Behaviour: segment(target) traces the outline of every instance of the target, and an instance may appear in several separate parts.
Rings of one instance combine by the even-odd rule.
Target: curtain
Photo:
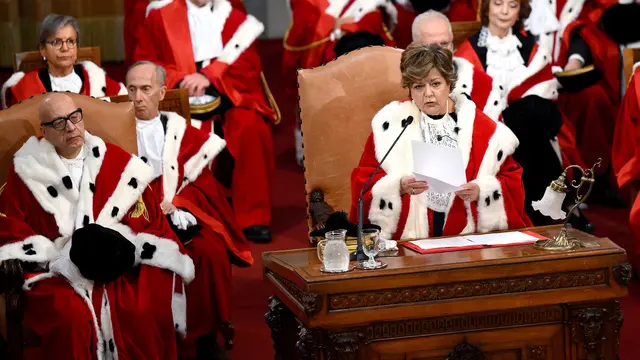
[[[78,20],[81,36],[81,46],[99,46],[101,50],[101,57],[103,62],[120,61],[124,60],[123,29],[123,0],[0,0],[0,32],[2,36],[0,42],[0,67],[13,67],[13,53],[37,50],[37,36],[40,22],[47,14],[54,13],[70,15]]]

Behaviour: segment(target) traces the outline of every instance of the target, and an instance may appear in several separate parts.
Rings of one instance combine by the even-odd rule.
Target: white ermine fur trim
[[[200,130],[202,126],[202,121],[200,120],[195,119],[191,119],[191,122],[190,122],[193,127]]]
[[[162,238],[146,233],[134,233],[130,227],[120,223],[109,225],[109,228],[117,231],[136,246],[136,264],[143,264],[157,267],[169,270],[181,276],[183,280],[187,283],[191,282],[195,275],[194,264],[191,258],[187,255],[181,253],[178,243],[170,239]],[[144,250],[145,244],[154,246],[155,250],[143,259],[142,254]]]
[[[173,275],[172,294],[172,304],[171,302],[174,325],[176,332],[180,334],[184,338],[187,333],[187,308],[186,293],[185,289],[184,282],[182,282],[182,292],[180,293],[175,292],[176,273]]]
[[[235,32],[231,38],[224,47],[221,55],[218,60],[227,64],[232,64],[241,56],[244,51],[248,49],[261,34],[264,30],[264,26],[261,22],[251,15],[248,15],[247,17]]]
[[[40,235],[32,235],[20,241],[6,244],[0,247],[0,261],[15,259],[20,261],[41,263],[49,261],[55,257],[58,252],[52,240]]]
[[[25,291],[30,291],[33,287],[35,283],[57,276],[57,274],[50,272],[46,272],[48,273],[42,273],[32,277],[26,280],[25,281],[22,288]]]
[[[381,227],[381,236],[386,239],[392,239],[393,234],[396,232],[402,208],[402,198],[400,194],[400,181],[401,177],[408,174],[388,174],[377,181],[371,189],[372,200],[368,218],[370,222]]]
[[[87,72],[89,78],[90,88],[90,96],[97,97],[101,97],[106,96],[106,71],[94,63],[90,61],[84,61],[80,63]]]
[[[478,232],[482,233],[497,230],[503,230],[508,228],[508,223],[506,213],[504,206],[504,196],[500,181],[494,176],[483,176],[472,181],[480,187],[478,205]]]
[[[419,122],[421,117],[420,109],[413,102],[409,101],[400,102],[394,101],[383,107],[374,117],[372,121],[372,130],[375,148],[375,155],[378,162],[380,162],[397,137],[403,129],[402,122],[410,116],[413,116],[413,122],[406,130],[381,167],[387,174],[395,172],[410,174],[413,169],[412,159],[411,140],[421,141]]]
[[[210,134],[208,139],[202,146],[195,155],[194,155],[185,163],[184,170],[184,178],[182,184],[178,193],[186,186],[190,183],[195,181],[201,174],[204,168],[209,168],[214,158],[223,150],[226,145],[225,141],[215,134]]]
[[[558,17],[560,23],[560,27],[557,33],[561,36],[568,25],[577,19],[581,12],[584,4],[586,0],[567,0],[567,1]]]
[[[104,355],[105,359],[110,360],[118,360],[118,352],[117,347],[115,343],[114,334],[109,301],[106,287],[103,287],[103,296],[101,302],[101,319],[100,324],[105,346],[104,351]]]
[[[180,151],[182,141],[187,124],[185,119],[173,112],[162,112],[167,118],[165,141],[163,149],[163,184],[164,200],[171,202],[177,191],[179,182],[179,169],[178,158]]]
[[[173,2],[173,0],[157,0],[153,1],[150,1],[149,5],[147,6],[146,11],[145,17],[148,17],[150,12],[154,10],[159,9]]]
[[[471,96],[473,89],[474,84],[473,79],[474,71],[474,67],[467,59],[460,57],[453,57],[453,61],[456,68],[457,79],[455,89],[452,91],[460,93],[465,93],[470,96]]]
[[[79,195],[77,185],[68,190],[64,184],[63,178],[67,178],[67,182],[71,180],[69,172],[58,155],[53,145],[44,138],[39,140],[35,137],[30,137],[14,156],[14,166],[16,173],[27,187],[44,210],[54,216],[61,236],[70,236],[74,230],[75,211]]]
[[[478,232],[484,232],[507,229],[508,225],[506,211],[504,205],[504,194],[499,181],[496,177],[507,157],[512,155],[519,144],[517,137],[502,123],[498,123],[496,129],[489,142],[479,169],[477,178],[472,181],[480,187],[480,193],[478,203]]]
[[[492,82],[492,89],[488,97],[484,107],[483,112],[493,120],[498,122],[503,111],[507,106],[506,102],[506,98],[502,98],[500,89],[498,85]]]
[[[403,232],[401,235],[401,239],[412,239],[427,238],[429,235],[428,209],[426,195],[427,194],[423,193],[422,194],[410,196],[410,205],[407,220],[405,224]]]
[[[94,223],[95,219],[93,211],[93,202],[96,179],[100,170],[106,154],[107,148],[103,140],[86,132],[85,139],[85,159],[83,167],[83,175],[79,185],[80,193],[76,211],[75,228],[82,228],[85,224],[85,215],[88,219],[87,223]]]
[[[533,86],[525,92],[524,97],[531,95],[535,95],[545,99],[552,100],[557,100],[558,96],[558,88],[559,82],[555,77],[549,80],[543,81]]]
[[[130,158],[128,163],[121,174],[119,182],[110,198],[108,199],[97,218],[96,223],[103,226],[108,226],[112,224],[119,223],[129,210],[138,200],[147,186],[153,178],[153,169],[145,163],[139,158],[130,154]]]
[[[88,307],[91,313],[95,332],[96,332],[97,342],[96,346],[97,360],[107,360],[104,355],[105,351],[104,344],[105,344],[103,335],[101,330],[99,324],[92,301],[91,297],[92,289],[84,289],[80,287],[76,286],[71,286],[74,290],[84,301]]]
[[[117,95],[128,95],[128,90],[126,88],[125,84],[124,84],[120,82],[119,85],[120,85],[120,89]],[[109,102],[110,102],[110,98],[108,96],[107,98]]]
[[[633,65],[632,70],[632,72],[630,73],[634,74],[637,69],[640,68],[640,61],[638,62],[637,62]]]
[[[550,49],[546,49],[541,47],[538,47],[537,51],[533,58],[525,70],[520,72],[516,78],[509,83],[508,88],[507,97],[510,92],[525,82],[529,78],[533,76],[550,64],[552,60]]]
[[[49,268],[50,272],[54,273],[66,279],[71,285],[85,289],[89,288],[93,288],[93,281],[86,278],[82,275],[76,265],[70,260],[70,250],[72,245],[72,241],[68,241],[65,245],[58,256],[49,263]]]
[[[355,0],[344,13],[341,17],[344,18],[349,17],[353,17],[356,24],[366,15],[374,11],[379,7],[383,8],[387,11],[390,18],[397,24],[397,10],[391,3],[386,0]],[[393,10],[390,10],[390,7],[393,7]],[[344,8],[344,5],[341,7]]]
[[[6,109],[8,106],[7,104],[6,93],[8,89],[16,85],[24,77],[25,73],[23,72],[16,72],[3,84],[1,89],[0,92],[0,97],[2,108],[2,109]]]

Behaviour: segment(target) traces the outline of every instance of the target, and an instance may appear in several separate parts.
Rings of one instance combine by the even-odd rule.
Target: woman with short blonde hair
[[[358,197],[365,183],[404,127],[408,127],[376,174],[370,187],[364,190],[364,218],[381,228],[381,236],[391,239],[421,238],[527,227],[531,224],[524,211],[524,191],[521,180],[522,168],[510,157],[518,145],[518,139],[507,127],[488,118],[464,94],[451,92],[457,80],[450,51],[437,45],[412,44],[403,53],[400,64],[403,87],[409,89],[410,100],[392,102],[381,109],[372,119],[372,132],[368,139],[360,162],[352,174],[352,198],[351,219],[356,222]],[[418,181],[413,174],[412,153],[412,141],[421,141],[432,145],[459,149],[466,171],[467,182],[456,192],[443,192],[423,181]]]

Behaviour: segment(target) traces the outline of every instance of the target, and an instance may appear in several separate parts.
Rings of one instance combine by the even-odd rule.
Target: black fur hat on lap
[[[89,224],[77,230],[72,234],[72,243],[70,251],[70,259],[78,268],[82,276],[90,280],[105,282],[109,282],[114,280],[134,266],[136,249],[134,245],[117,231],[95,224]]]
[[[361,31],[355,33],[347,34],[341,37],[335,45],[334,50],[337,56],[340,56],[350,52],[364,47],[377,45],[380,46],[384,46],[385,44],[383,39],[378,35],[365,31]]]
[[[634,3],[628,4],[615,4],[605,10],[600,19],[600,28],[606,33],[617,43],[623,45],[640,41],[640,28],[637,24],[638,19],[640,19],[640,4]]]
[[[312,231],[309,236],[316,237],[324,237],[326,232],[334,230],[344,229],[347,230],[346,236],[351,237],[357,237],[357,224],[353,224],[349,222],[347,213],[343,211],[339,211],[331,214],[327,220],[324,228]],[[363,224],[363,229],[376,229],[380,230],[379,226],[372,224]]]

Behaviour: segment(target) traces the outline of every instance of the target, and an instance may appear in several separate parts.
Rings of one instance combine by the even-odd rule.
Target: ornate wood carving
[[[607,275],[608,269],[591,270],[557,274],[479,281],[429,286],[401,289],[374,291],[358,293],[337,295],[329,297],[329,310],[337,310],[358,308],[407,303],[435,301],[449,299],[535,291],[607,284]]]
[[[357,360],[359,357],[360,346],[364,340],[364,334],[358,331],[351,331],[353,332],[335,333],[329,334],[329,337],[331,345],[328,352],[328,360]]]
[[[613,324],[613,328],[615,339],[615,354],[618,354],[619,350],[620,331],[624,322],[624,315],[621,309],[621,305],[618,301],[614,301],[613,306],[613,311],[610,320]]]
[[[584,355],[583,360],[600,360],[600,349],[602,340],[604,340],[604,335],[605,325],[604,323],[607,310],[603,308],[586,308],[575,311],[572,329],[573,338],[575,342],[583,344]]]
[[[398,338],[420,336],[432,334],[471,331],[493,328],[520,326],[548,323],[560,323],[563,319],[563,309],[559,306],[548,306],[550,307],[529,308],[500,312],[421,319],[382,323],[374,324],[366,328],[366,336],[367,342]]]
[[[324,196],[324,192],[319,189],[314,189],[309,196],[309,215],[312,221],[312,230],[316,230],[324,228],[329,216],[333,211],[330,205],[325,202]]]
[[[307,316],[313,315],[319,309],[320,301],[320,295],[318,294],[305,292],[299,289],[297,285],[289,280],[276,274],[272,272],[268,272],[267,275],[272,277],[284,287],[302,306]]]
[[[546,360],[547,358],[547,351],[546,347],[538,345],[534,345],[536,346],[529,346],[528,349],[528,360]]]
[[[448,354],[445,360],[485,360],[486,358],[484,354],[477,345],[471,344],[466,340],[462,343],[457,345],[452,352]]]
[[[271,296],[269,299],[269,311],[264,316],[267,324],[271,330],[271,335],[273,342],[273,346],[275,353],[275,360],[284,360],[285,321],[286,323],[285,317],[289,315],[289,311],[283,303],[275,296]]]
[[[298,335],[299,339],[296,343],[296,347],[300,360],[315,360],[318,349],[318,341],[316,331],[308,329],[300,324]]]
[[[622,264],[616,265],[612,267],[614,277],[616,281],[620,286],[626,287],[630,284],[632,276],[632,266],[628,263],[624,263]]]

